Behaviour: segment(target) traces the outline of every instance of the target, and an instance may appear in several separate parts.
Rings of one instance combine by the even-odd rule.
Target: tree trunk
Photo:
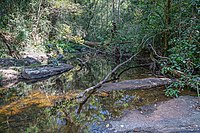
[[[117,9],[118,15],[117,13],[118,19],[118,24],[120,21],[120,0],[117,0]]]
[[[165,12],[165,29],[166,31],[164,33],[164,53],[166,53],[168,49],[169,46],[168,42],[169,42],[170,31],[169,27],[171,22],[170,16],[171,4],[171,0],[167,0]]]

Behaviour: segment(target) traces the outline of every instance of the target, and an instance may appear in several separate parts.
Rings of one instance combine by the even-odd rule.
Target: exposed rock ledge
[[[168,101],[152,104],[154,105],[148,105],[148,107],[144,106],[142,110],[129,111],[123,116],[119,119],[115,120],[109,120],[91,129],[93,133],[93,131],[99,132],[114,133],[136,133],[134,132],[141,133],[200,133],[200,99],[196,97],[188,96],[180,96],[182,97],[172,99]],[[144,113],[146,112],[151,112],[149,113]]]
[[[97,90],[104,91],[121,90],[127,90],[144,89],[156,87],[167,85],[173,82],[174,80],[167,78],[145,78],[143,79],[127,80],[121,82],[113,83],[109,83],[103,84],[101,88],[100,88]]]
[[[70,70],[74,67],[70,65],[62,63],[57,66],[51,64],[47,65],[38,66],[34,67],[25,67],[24,69],[17,71],[13,69],[7,68],[0,68],[0,72],[2,76],[1,84],[5,87],[9,87],[19,82],[19,81],[28,82],[26,83],[31,83],[46,79],[51,77],[57,75],[61,74]]]
[[[0,67],[4,67],[19,66],[24,66],[37,65],[41,65],[41,62],[37,60],[34,58],[30,57],[26,57],[26,58],[19,59],[9,58],[0,58]]]

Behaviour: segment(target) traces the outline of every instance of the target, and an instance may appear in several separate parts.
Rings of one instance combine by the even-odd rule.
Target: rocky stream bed
[[[139,133],[200,133],[200,99],[196,97],[188,96],[180,96],[182,97],[172,99],[168,101],[163,102],[155,103],[154,104],[141,107],[137,110],[130,111],[125,111],[124,114],[121,118],[117,119],[110,120],[103,122],[100,125],[96,125],[90,128],[93,133],[127,133],[141,132]]]

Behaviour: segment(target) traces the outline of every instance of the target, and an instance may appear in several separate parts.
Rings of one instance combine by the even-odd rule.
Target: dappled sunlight
[[[39,91],[34,91],[24,98],[18,100],[10,103],[6,105],[0,107],[0,114],[7,115],[15,115],[21,113],[27,109],[28,108],[35,106],[38,108],[40,108],[52,106],[54,105],[54,101],[60,99],[66,99],[66,100],[70,98],[71,97],[75,96],[77,94],[72,94],[54,95],[50,95],[43,93]],[[15,99],[17,99],[16,97]]]
[[[200,101],[196,96],[200,96],[200,67],[199,63],[200,43],[199,39],[200,33],[199,27],[200,17],[200,5],[198,0],[183,0],[179,1],[167,0],[74,0],[0,0],[0,133],[16,133],[20,132],[31,133],[50,133],[109,132],[187,132],[200,131],[200,111],[199,113]]]

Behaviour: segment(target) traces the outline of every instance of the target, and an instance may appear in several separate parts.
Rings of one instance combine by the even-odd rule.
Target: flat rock
[[[17,71],[10,68],[0,68],[0,75],[2,76],[0,80],[0,85],[5,87],[9,87],[19,82],[20,81],[28,83],[33,83],[35,82],[44,80],[49,78],[53,76],[54,76],[67,72],[73,68],[73,66],[68,64],[67,64],[62,63],[57,66],[51,64],[39,66],[31,67],[26,67],[21,70]]]
[[[97,90],[104,91],[121,90],[128,90],[143,89],[157,87],[165,85],[167,85],[173,82],[173,80],[168,78],[145,78],[143,79],[127,80],[121,82],[113,83],[109,83],[103,84],[101,88],[100,88]]]
[[[111,120],[107,121],[100,125],[100,128],[94,129],[95,131],[111,133],[118,132],[130,133],[134,132],[151,133],[187,133],[191,132],[196,133],[200,133],[200,99],[196,97],[188,96],[181,96],[181,97],[169,100],[170,101],[163,102],[156,104],[153,105],[153,111],[150,112],[152,113],[146,113],[145,114],[143,110],[138,110],[130,111],[126,115],[122,116],[120,120]],[[110,125],[107,129],[106,126],[104,126],[108,124]]]
[[[72,69],[73,67],[74,66],[67,64],[63,64],[63,63],[57,66],[50,64],[48,65],[38,66],[34,68],[33,67],[27,68],[26,68],[21,72],[22,78],[27,80],[40,79],[46,78],[56,75],[66,72]]]

